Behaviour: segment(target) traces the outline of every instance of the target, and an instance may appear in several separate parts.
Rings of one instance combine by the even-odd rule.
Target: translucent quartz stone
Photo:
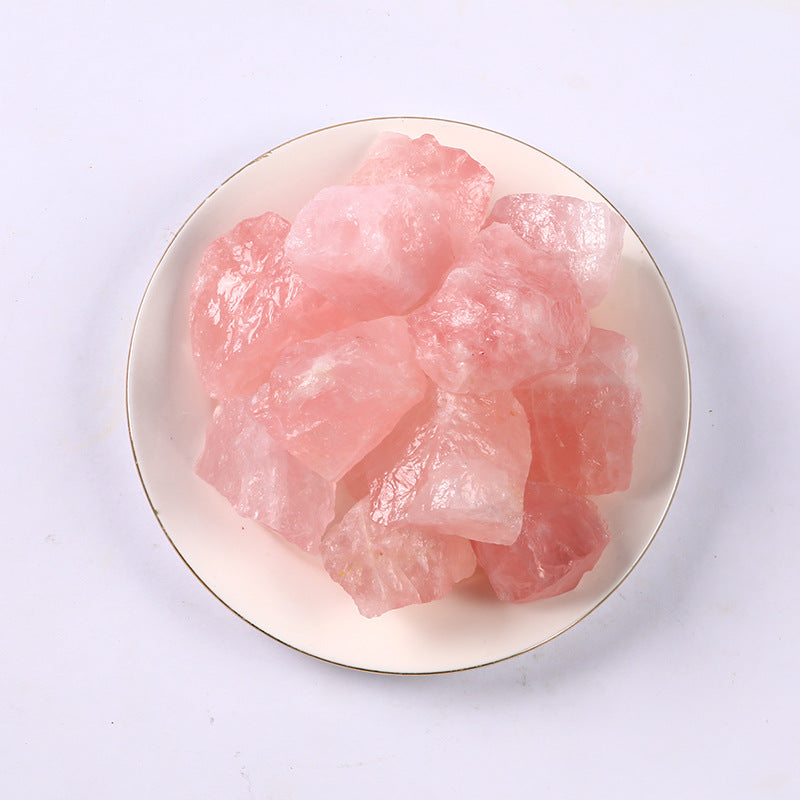
[[[489,171],[462,149],[441,145],[433,135],[425,134],[414,140],[400,133],[384,132],[373,143],[364,161],[351,180],[353,184],[407,183],[436,194],[441,200],[451,232],[455,251],[461,251],[477,233],[483,224],[494,185],[494,178]]]
[[[318,553],[321,536],[334,516],[335,484],[324,479],[289,454],[270,437],[263,423],[251,415],[248,400],[232,398],[217,406],[207,429],[204,449],[195,466],[196,474],[220,492],[243,517],[254,519],[307,552]]]
[[[389,526],[377,524],[369,514],[369,501],[365,498],[351,508],[338,525],[332,525],[323,538],[321,548],[323,563],[328,573],[352,597],[363,616],[374,617],[396,608],[439,599],[449,593],[455,583],[472,575],[477,564],[469,541],[460,537],[445,535],[405,523]]]
[[[307,283],[355,318],[363,320],[406,313],[423,301],[439,284],[444,273],[452,264],[453,252],[448,226],[438,198],[409,185],[392,184],[373,186],[333,186],[322,190],[299,212],[287,237],[285,245],[286,259]]]
[[[264,421],[273,436],[306,465],[327,479],[337,481],[384,438],[407,411],[424,397],[428,381],[415,362],[404,318],[386,317],[355,325],[287,348],[277,362],[267,382],[253,398],[253,409]]]
[[[530,421],[533,456],[530,473],[530,480],[553,483],[581,494],[603,494],[628,489],[632,476],[634,447],[641,421],[641,393],[634,379],[637,356],[635,347],[626,337],[616,332],[593,328],[585,349],[573,365],[533,380],[524,382],[514,390]]]
[[[588,307],[595,307],[607,293],[615,277],[622,250],[625,226],[623,219],[606,204],[587,201],[572,197],[538,194],[518,194],[502,197],[495,203],[488,221],[508,224],[534,249],[565,258]]]
[[[529,482],[526,488],[524,521],[521,534],[512,545],[506,546],[474,542],[473,546],[480,565],[485,571],[494,590],[500,600],[514,602],[526,602],[555,596],[574,589],[584,574],[595,566],[609,540],[609,532],[594,503],[587,499],[551,485]]]
[[[281,350],[289,344],[351,324],[352,320],[307,284],[283,263],[283,244],[289,229],[289,223],[277,214],[269,212],[259,217],[245,220],[206,248],[191,291],[190,323],[192,350],[204,386],[211,396],[218,398],[252,394],[264,381]]]
[[[483,394],[512,387],[524,380],[571,363],[583,348],[589,332],[588,313],[575,282],[562,262],[535,252],[506,225],[494,224],[479,233],[468,250],[459,258],[437,293],[408,317],[416,354],[422,368],[439,387],[450,392]]]
[[[350,487],[359,479],[361,489],[369,491],[371,516],[377,523],[390,524],[402,521],[409,524],[436,528],[440,532],[485,541],[509,544],[518,536],[522,525],[523,495],[531,458],[528,425],[523,409],[509,391],[483,396],[459,395],[432,390],[424,402],[412,408],[385,440],[354,469],[359,477],[350,477]]]

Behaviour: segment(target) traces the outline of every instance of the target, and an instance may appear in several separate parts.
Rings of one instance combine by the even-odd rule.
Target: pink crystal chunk
[[[476,566],[476,560],[469,541],[460,537],[445,535],[405,523],[389,526],[378,525],[370,516],[368,499],[364,499],[351,508],[338,525],[332,525],[323,538],[321,548],[324,567],[333,579],[352,597],[363,617],[374,617],[396,608],[440,599],[450,592],[455,583],[472,575]]]
[[[276,363],[269,380],[253,398],[253,409],[265,422],[272,435],[300,460],[328,480],[338,480],[384,438],[406,412],[423,398],[428,382],[414,360],[405,318],[386,317],[355,325],[287,348]]]
[[[351,323],[341,311],[305,283],[282,262],[284,241],[290,224],[277,214],[269,212],[259,217],[245,220],[210,245],[205,252],[192,288],[190,317],[192,350],[203,383],[212,398],[251,394],[264,381],[280,351],[288,344],[342,327]]]
[[[435,528],[440,532],[483,541],[509,544],[517,538],[522,526],[523,495],[531,458],[528,424],[523,410],[510,391],[481,396],[451,394],[434,390],[401,420],[392,432],[356,469],[363,474],[370,496],[370,512],[374,521],[387,525],[402,521],[408,524]]]
[[[524,520],[521,534],[511,546],[480,543],[472,543],[479,563],[486,573],[495,592],[501,601],[524,602],[555,596],[574,589],[584,574],[594,567],[609,540],[609,532],[594,503],[587,499],[550,485],[530,482],[526,487]]]
[[[509,388],[535,375],[556,369],[573,361],[585,344],[589,330],[588,313],[574,280],[561,262],[533,250],[506,225],[494,224],[479,233],[469,249],[459,258],[438,292],[424,305],[408,317],[416,354],[423,369],[438,386],[449,392],[483,394]]]
[[[404,314],[422,302],[438,285],[444,272],[451,266],[453,258],[451,239],[439,199],[412,186],[392,184],[373,186],[334,186],[322,190],[298,213],[285,243],[286,259],[307,283],[355,318],[365,320],[390,315]]]
[[[254,519],[307,552],[318,553],[321,536],[334,516],[335,484],[325,480],[289,454],[271,438],[263,424],[250,413],[248,400],[232,398],[217,406],[207,429],[204,449],[195,466],[196,474],[215,488],[230,502],[241,516]]]
[[[414,140],[400,133],[384,132],[375,140],[362,164],[351,180],[353,184],[407,183],[435,193],[442,201],[456,251],[461,251],[479,231],[485,218],[494,184],[494,176],[464,150],[441,145],[433,135],[426,134]]]
[[[621,217],[604,203],[591,202],[572,197],[537,194],[518,194],[502,197],[496,202],[488,221],[508,224],[534,249],[564,257],[567,261],[588,307],[595,307],[607,293],[614,279],[622,250],[625,224]]]
[[[524,382],[514,390],[530,421],[533,456],[530,473],[530,480],[553,483],[581,494],[603,494],[627,489],[631,482],[634,446],[641,420],[641,394],[635,382],[636,349],[627,338],[616,332],[593,328],[585,349],[573,365],[533,380]]]

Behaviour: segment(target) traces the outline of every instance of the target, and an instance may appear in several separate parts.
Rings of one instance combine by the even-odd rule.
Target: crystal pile
[[[590,496],[625,490],[632,480],[634,447],[642,414],[641,394],[635,381],[636,349],[622,334],[591,326],[590,312],[611,288],[621,253],[624,223],[608,206],[573,198],[528,194],[503,196],[488,210],[495,177],[466,151],[443,145],[427,134],[415,139],[391,131],[378,136],[354,175],[312,196],[291,223],[271,212],[242,222],[207,248],[192,286],[190,318],[192,348],[200,379],[216,404],[194,471],[228,500],[237,512],[320,558],[325,571],[349,594],[365,618],[441,598],[480,568],[500,600],[525,603],[573,590],[600,559],[611,535]]]

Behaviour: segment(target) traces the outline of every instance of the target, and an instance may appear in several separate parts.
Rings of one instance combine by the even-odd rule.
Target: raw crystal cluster
[[[591,326],[589,312],[611,287],[620,255],[625,224],[608,206],[572,198],[528,194],[501,197],[489,211],[494,176],[465,151],[442,145],[430,134],[413,139],[397,133],[381,133],[348,184],[324,188],[289,222],[270,212],[243,222],[207,247],[191,293],[191,341],[199,375],[216,404],[195,472],[228,499],[237,511],[310,553],[319,553],[325,569],[367,617],[441,598],[480,566],[500,600],[526,602],[570,591],[595,566],[610,537],[591,495],[627,489],[643,404],[635,379],[636,349],[623,335]]]

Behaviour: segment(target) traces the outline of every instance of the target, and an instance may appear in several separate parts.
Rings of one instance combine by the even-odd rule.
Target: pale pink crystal
[[[305,464],[329,480],[338,480],[386,436],[402,416],[425,395],[427,380],[415,362],[404,318],[386,317],[362,323],[287,348],[276,363],[269,380],[254,397],[253,409],[262,418],[273,436]]]
[[[472,575],[476,566],[476,560],[469,541],[460,537],[445,535],[405,523],[389,526],[380,525],[370,517],[368,499],[363,499],[351,508],[338,525],[331,526],[322,539],[321,550],[324,567],[332,578],[352,597],[363,617],[374,617],[396,608],[440,599],[450,592],[455,583]]]
[[[496,202],[488,221],[507,223],[534,249],[565,258],[577,282],[588,307],[594,307],[603,299],[613,282],[622,250],[625,224],[621,217],[606,204],[582,200],[574,197],[538,194],[518,194],[502,197]]]
[[[357,319],[365,320],[390,315],[404,314],[422,302],[437,286],[453,259],[451,239],[439,200],[413,186],[393,184],[373,186],[334,186],[323,189],[299,212],[286,239],[285,250],[287,260],[306,282]]]
[[[495,592],[500,600],[520,603],[555,596],[574,589],[584,574],[594,568],[609,540],[609,531],[595,504],[586,498],[551,485],[529,482],[526,488],[524,521],[521,534],[511,546],[505,546],[474,542],[473,546],[479,563],[486,573]]]
[[[533,380],[524,382],[514,390],[530,421],[533,456],[530,473],[531,480],[553,483],[581,494],[603,494],[627,489],[631,482],[634,446],[641,420],[641,393],[635,382],[636,349],[627,338],[616,332],[593,328],[585,349],[573,365]]]
[[[203,383],[212,398],[251,394],[264,381],[279,353],[286,345],[342,327],[352,322],[337,308],[305,283],[282,262],[283,244],[289,229],[289,223],[277,214],[269,212],[259,217],[245,220],[206,248],[192,288],[190,318],[192,350]]]
[[[451,394],[433,389],[423,402],[409,411],[392,432],[354,471],[360,473],[361,487],[369,490],[371,515],[376,522],[390,524],[402,521],[412,525],[435,527],[438,531],[477,540],[509,544],[518,536],[522,525],[523,495],[531,458],[528,424],[523,410],[510,391],[481,396]],[[359,477],[350,476],[350,486]]]
[[[441,145],[433,135],[425,134],[414,140],[401,133],[383,132],[373,143],[365,159],[351,180],[355,184],[407,183],[435,193],[442,201],[451,230],[455,249],[459,252],[475,236],[483,224],[494,184],[494,178],[488,170],[462,149]]]
[[[494,224],[479,233],[467,252],[459,258],[438,292],[425,304],[409,316],[409,324],[418,360],[431,379],[445,391],[483,393],[510,388],[527,378],[556,369],[573,361],[584,346],[589,330],[588,313],[574,280],[559,261],[535,252],[506,225]]]
[[[318,553],[321,536],[334,516],[335,484],[325,480],[289,454],[270,437],[264,425],[251,414],[248,400],[232,397],[216,407],[207,429],[204,449],[195,466],[196,474],[215,488],[230,502],[241,516],[256,520],[307,552]]]

